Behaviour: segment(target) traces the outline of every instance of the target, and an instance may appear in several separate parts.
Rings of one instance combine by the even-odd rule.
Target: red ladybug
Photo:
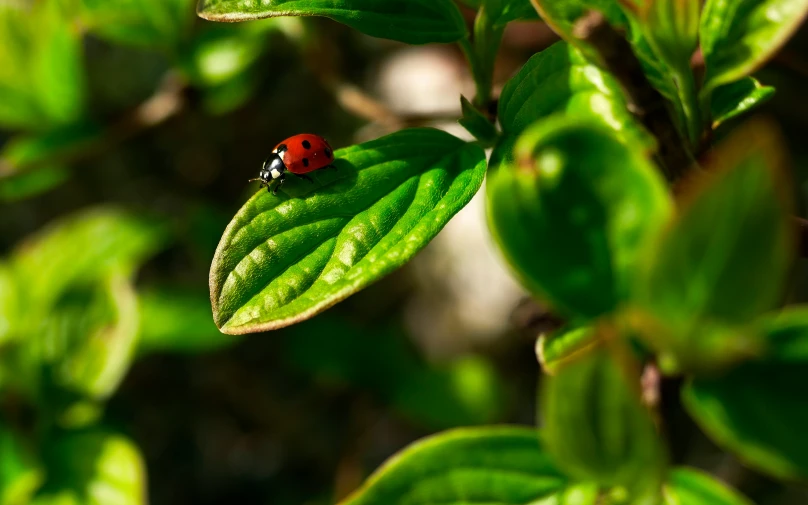
[[[270,183],[277,179],[278,183],[271,191],[273,195],[277,194],[277,190],[285,182],[286,171],[313,183],[312,179],[304,174],[323,168],[336,168],[331,165],[334,158],[332,148],[324,138],[313,134],[299,134],[285,140],[276,146],[261,168],[258,177],[249,181],[260,181],[262,189],[265,185],[270,192]]]

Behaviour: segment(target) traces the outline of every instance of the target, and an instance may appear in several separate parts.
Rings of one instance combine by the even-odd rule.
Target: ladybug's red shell
[[[334,158],[332,148],[324,138],[313,134],[299,134],[285,140],[276,146],[273,152],[279,155],[288,171],[295,174],[303,174],[323,168],[331,164]]]

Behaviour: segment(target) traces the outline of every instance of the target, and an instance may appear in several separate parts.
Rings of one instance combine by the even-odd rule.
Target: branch
[[[599,11],[590,11],[575,23],[573,34],[597,52],[600,59],[600,64],[619,81],[629,102],[629,109],[633,114],[658,141],[657,160],[668,181],[675,181],[695,163],[691,153],[686,149],[687,141],[682,136],[667,106],[667,101],[649,82],[636,55],[623,35],[610,25]]]

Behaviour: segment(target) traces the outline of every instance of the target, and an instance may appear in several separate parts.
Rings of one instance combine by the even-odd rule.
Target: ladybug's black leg
[[[277,192],[279,188],[283,185],[285,181],[285,177],[278,178],[278,182],[272,190],[272,195],[277,195]],[[268,189],[269,191],[269,186]]]
[[[304,179],[312,183],[314,182],[313,179],[308,176],[304,174],[294,174],[296,175],[300,178]]]

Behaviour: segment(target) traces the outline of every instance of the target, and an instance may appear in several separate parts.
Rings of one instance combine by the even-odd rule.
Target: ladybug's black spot
[[[308,158],[304,158],[303,157],[302,162],[305,168],[309,166],[309,162]]]
[[[276,151],[279,153],[287,151],[288,148],[287,147],[285,144],[281,144],[277,147]]]
[[[303,140],[302,142],[302,146],[306,149],[310,149],[311,147],[311,143],[307,140]]]
[[[325,150],[324,151],[327,158],[331,158],[332,156],[332,152],[330,148],[325,148]]]

